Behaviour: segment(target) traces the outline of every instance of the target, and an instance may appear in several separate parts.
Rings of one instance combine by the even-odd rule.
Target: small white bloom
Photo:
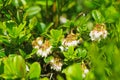
[[[52,46],[51,46],[47,48],[46,51],[47,53],[51,53],[51,50]]]
[[[53,47],[50,47],[45,50],[42,50],[41,48],[38,50],[36,54],[39,56],[46,57],[51,53],[51,48]]]
[[[36,53],[38,56],[47,57],[51,53],[51,48],[53,47],[50,45],[50,42],[48,40],[45,40],[45,42],[43,43],[40,41],[41,46],[39,45],[35,47],[38,48],[38,50],[37,53]],[[40,40],[40,37],[39,40],[36,41],[39,41]],[[41,43],[42,43],[42,44]],[[39,47],[39,48],[38,47]]]
[[[41,56],[42,52],[41,48],[40,50],[39,48],[36,54],[39,56]]]
[[[107,36],[108,32],[105,30],[103,33],[103,38],[105,39]]]
[[[61,71],[61,68],[62,64],[56,65],[57,64],[53,64],[51,67],[51,69],[53,69],[57,71]]]
[[[89,36],[90,36],[92,41],[100,41],[101,39],[105,39],[107,36],[108,32],[107,32],[105,28],[104,30],[104,26],[106,25],[100,24],[102,25],[98,24],[97,24],[95,28],[90,32]]]
[[[38,45],[42,45],[43,41],[42,40],[38,40],[37,44],[38,42]]]
[[[67,20],[65,17],[61,16],[60,17],[60,23],[64,24],[65,22],[66,24]]]
[[[107,36],[107,31],[106,30],[100,31],[95,30],[91,31],[89,35],[90,35],[92,41],[99,41],[103,38],[104,40]]]
[[[76,38],[78,38],[78,34],[70,33],[70,35],[69,33],[65,39],[63,39],[62,44],[62,45],[66,47],[73,46],[77,46],[80,42],[81,41]]]
[[[70,41],[66,42],[68,41],[63,41],[62,45],[63,44],[66,46],[77,46],[79,42],[79,40],[73,40],[75,41]]]
[[[87,68],[83,70],[85,71],[82,73],[82,77],[85,78],[89,71]]]
[[[63,63],[62,65],[62,61],[61,63],[59,58],[53,58],[50,63],[51,63],[51,69],[58,71],[61,71],[62,67]]]
[[[90,70],[86,68],[84,71],[84,72],[86,75],[89,71]]]
[[[40,47],[43,43],[43,38],[42,37],[38,37],[36,40],[37,43]]]

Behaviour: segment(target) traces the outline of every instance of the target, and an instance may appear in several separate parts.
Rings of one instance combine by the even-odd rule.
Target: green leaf
[[[10,57],[6,58],[5,58],[3,62],[4,62],[4,74],[9,75],[14,75],[15,71],[13,68],[13,62],[12,64],[13,60],[13,57],[8,56]]]
[[[41,34],[44,34],[48,32],[49,30],[54,24],[52,21],[51,23],[46,26],[48,27],[46,27],[44,32]]]
[[[24,59],[20,56],[18,55],[9,55],[9,57],[4,59],[3,64],[4,62],[4,74],[1,76],[6,79],[11,79],[22,78],[26,76],[26,67]]]
[[[24,77],[25,77],[26,73],[26,65],[24,59],[20,56],[18,55],[14,57],[13,62],[14,69],[16,73],[17,76],[21,78]]]
[[[2,59],[0,59],[0,75],[3,74],[4,70],[4,65]]]
[[[6,0],[5,4],[3,5],[5,6],[10,5],[12,1],[13,0]]]
[[[19,51],[22,57],[25,58],[26,54],[22,49],[19,49]]]
[[[74,64],[70,66],[63,70],[62,72],[66,74],[67,80],[82,80],[82,74],[81,65],[79,64]]]
[[[104,22],[104,18],[100,11],[98,10],[93,10],[92,12],[92,16],[95,20],[97,23],[101,23]]]
[[[46,1],[43,0],[42,2],[42,0],[38,1],[40,0],[36,1],[36,4],[44,6],[46,6]],[[54,3],[53,2],[52,0],[48,0],[48,6],[50,6]]]
[[[4,50],[5,49],[0,49],[0,58],[3,57],[5,57],[6,56]]]
[[[74,47],[72,46],[71,45],[68,49],[69,56],[70,54],[71,56],[74,52]]]
[[[29,8],[26,10],[26,14],[29,16],[32,16],[40,12],[41,8],[38,6],[34,6]]]
[[[33,49],[31,53],[25,56],[25,59],[28,59],[32,57],[32,55],[34,55],[36,53],[37,49]]]
[[[45,33],[46,31],[46,25],[45,24],[41,22],[41,23],[38,24],[37,27],[40,33]]]
[[[57,76],[57,80],[64,80],[64,78],[62,76],[58,75]]]
[[[30,70],[29,75],[30,79],[39,79],[41,72],[41,68],[39,63],[38,62],[34,62],[30,67]]]
[[[33,18],[29,20],[29,27],[31,31],[34,27],[35,26],[37,25],[37,19],[38,18],[34,17]]]
[[[63,52],[63,53],[66,58],[66,59],[71,60],[73,60],[76,56],[75,51],[74,53],[74,48],[75,47],[71,46],[69,47],[67,52]]]
[[[83,58],[87,55],[87,51],[85,49],[77,48],[79,49],[75,49],[77,50],[75,51],[78,56],[78,57],[82,57]]]
[[[15,37],[18,37],[24,28],[26,24],[25,20],[24,22],[19,25],[16,29],[15,35],[17,36]]]
[[[62,33],[63,33],[62,29],[58,30],[53,29],[51,30],[50,31],[50,35],[47,36],[51,38],[51,42],[54,47],[60,46],[59,45],[63,36]]]
[[[60,39],[62,36],[62,31],[63,33],[62,29],[60,30],[56,30],[52,29],[50,32],[52,38],[56,41],[60,40]]]

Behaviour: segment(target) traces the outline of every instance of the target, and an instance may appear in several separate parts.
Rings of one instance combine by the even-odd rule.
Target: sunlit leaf
[[[63,70],[62,72],[66,74],[67,80],[82,80],[82,74],[81,65],[79,64],[74,64],[70,66]]]
[[[24,59],[20,56],[15,56],[13,62],[14,69],[16,73],[17,76],[23,78],[21,77],[25,77],[26,73],[26,67]]]
[[[38,62],[34,62],[30,67],[30,70],[29,75],[30,79],[39,79],[41,72],[41,68],[39,63]]]

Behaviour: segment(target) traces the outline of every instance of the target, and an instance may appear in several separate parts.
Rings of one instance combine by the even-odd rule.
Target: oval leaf
[[[38,62],[34,62],[30,67],[30,70],[29,75],[30,79],[39,79],[41,71],[41,68],[39,63]]]
[[[32,6],[34,7],[29,7],[31,8],[27,9],[26,13],[28,16],[32,16],[40,12],[41,8],[38,6]]]
[[[24,59],[20,56],[18,55],[14,57],[13,64],[14,67],[17,75],[19,77],[25,77],[26,73],[26,65]]]

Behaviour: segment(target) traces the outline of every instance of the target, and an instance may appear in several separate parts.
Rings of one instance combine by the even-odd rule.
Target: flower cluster
[[[44,41],[43,37],[39,37],[33,41],[32,44],[33,48],[37,49],[37,53],[36,51],[37,56],[40,56],[44,58],[49,58],[49,54],[53,53],[54,54],[51,49],[52,49],[52,44],[51,46],[50,40],[46,40],[46,38]],[[72,46],[76,47],[81,41],[82,40],[78,39],[78,35],[71,32],[71,33],[66,36],[63,40],[61,38],[62,42],[61,46],[58,47],[61,49],[62,53],[63,52],[67,50],[68,50],[69,45],[70,46]],[[57,55],[57,59],[53,54],[52,56],[53,58],[49,61],[51,68],[52,69],[57,71],[61,71],[63,65],[62,60],[59,56],[59,59]]]
[[[101,39],[105,39],[106,38],[108,33],[106,29],[105,30],[105,25],[103,24],[97,24],[95,28],[91,31],[89,35],[90,35],[92,41],[100,41]]]
[[[62,65],[63,65],[60,58],[54,58],[50,61],[51,69],[58,71],[61,71]]]
[[[38,37],[37,39],[32,42],[33,48],[36,48],[37,50],[36,54],[39,56],[46,57],[44,58],[48,57],[49,54],[52,53],[51,47],[52,49],[52,47],[49,40],[43,40],[43,38],[42,37]],[[60,58],[56,58],[52,57],[54,58],[50,60],[50,63],[51,69],[58,71],[60,71],[62,67],[63,64],[62,63]]]
[[[79,45],[81,41],[82,40],[78,39],[78,35],[74,34],[75,33],[72,33],[68,34],[66,38],[64,38],[62,42],[62,46],[58,47],[62,50],[60,51],[64,51],[64,50],[68,49],[69,46],[74,46],[74,47],[78,45],[78,43]]]
[[[42,37],[38,37],[37,39],[32,42],[33,48],[34,48],[38,49],[37,54],[39,56],[46,57],[52,52],[51,49],[52,47],[49,41],[50,40],[45,40],[43,44],[43,38]]]

